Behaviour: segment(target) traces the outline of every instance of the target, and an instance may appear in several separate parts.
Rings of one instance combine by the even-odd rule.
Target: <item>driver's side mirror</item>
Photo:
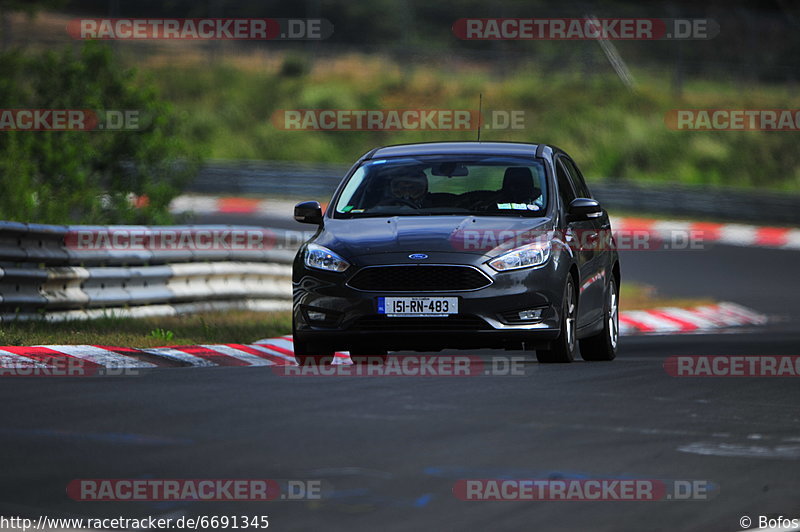
[[[575,198],[570,203],[567,210],[567,222],[582,221],[598,218],[603,215],[603,210],[598,201],[590,198]]]
[[[321,205],[316,201],[305,201],[297,204],[294,209],[294,219],[298,222],[318,225],[322,225],[323,221]]]

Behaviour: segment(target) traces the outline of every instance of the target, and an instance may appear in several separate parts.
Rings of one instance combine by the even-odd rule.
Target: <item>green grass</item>
[[[663,307],[674,307],[687,308],[702,305],[714,304],[714,301],[708,298],[673,298],[665,296],[659,294],[655,288],[649,285],[634,283],[622,283],[620,290],[620,311],[642,310]]]
[[[492,76],[475,68],[447,71],[424,66],[401,66],[386,58],[350,55],[319,62],[308,74],[287,75],[277,66],[260,65],[256,59],[213,65],[188,63],[165,66],[156,62],[140,68],[160,86],[162,95],[181,111],[191,138],[210,158],[299,160],[347,163],[377,145],[422,141],[474,139],[472,132],[334,132],[282,131],[269,121],[276,110],[316,108],[350,109],[397,108],[475,108],[478,94],[483,93],[485,110],[524,110],[527,127],[516,131],[484,131],[483,140],[545,141],[564,148],[574,156],[589,179],[608,176],[647,181],[800,190],[800,155],[796,132],[693,132],[668,130],[664,122],[665,112],[678,108],[800,108],[800,97],[787,86],[762,85],[743,87],[710,80],[688,81],[681,98],[673,96],[668,77],[639,74],[637,91],[628,91],[614,75],[544,75],[536,67],[516,69],[504,77]]]
[[[177,345],[240,343],[245,344],[261,339],[291,334],[291,312],[264,313],[245,311],[232,312],[195,314],[173,317],[130,319],[108,318],[90,321],[76,321],[60,323],[28,322],[4,323],[0,332],[0,345],[18,346],[31,345],[101,345],[144,348]],[[628,283],[622,283],[620,305],[622,311],[668,306],[686,307],[712,303],[711,299],[670,298],[659,295],[651,286]]]
[[[125,318],[106,318],[89,321],[75,321],[60,323],[28,322],[4,323],[0,332],[0,345],[79,344],[139,347],[227,343],[251,343],[259,339],[291,334],[291,316],[290,312],[264,313],[245,311],[197,314],[172,317],[129,319]]]

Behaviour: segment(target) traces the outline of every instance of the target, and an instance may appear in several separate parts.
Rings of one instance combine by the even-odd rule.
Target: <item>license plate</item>
[[[378,313],[387,315],[389,317],[444,317],[458,313],[458,297],[378,297]]]

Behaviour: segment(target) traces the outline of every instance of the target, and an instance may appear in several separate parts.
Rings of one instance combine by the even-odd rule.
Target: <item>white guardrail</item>
[[[290,308],[291,292],[291,265],[296,249],[311,234],[246,226],[61,226],[0,222],[0,321],[89,319],[107,316],[128,317],[159,316],[190,312],[237,309],[282,310]]]

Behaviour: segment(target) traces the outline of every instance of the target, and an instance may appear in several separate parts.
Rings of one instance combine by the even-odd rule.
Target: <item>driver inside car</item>
[[[404,204],[418,208],[423,208],[428,191],[428,179],[426,175],[423,171],[419,171],[418,173],[393,177],[390,183],[390,189],[392,197],[397,204]]]

